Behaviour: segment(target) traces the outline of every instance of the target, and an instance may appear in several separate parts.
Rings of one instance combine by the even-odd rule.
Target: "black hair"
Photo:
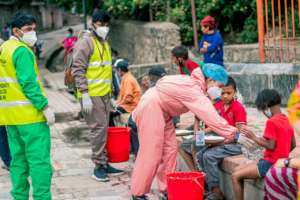
[[[70,29],[66,30],[72,34],[74,33],[74,30],[72,28],[68,28]]]
[[[167,74],[165,70],[162,66],[156,66],[158,67],[151,68],[148,73],[148,75],[154,75],[152,76],[162,77],[166,75]]]
[[[173,56],[175,56],[177,58],[183,58],[185,60],[189,59],[188,58],[188,49],[186,47],[182,46],[175,46],[177,47],[173,48],[171,52]]]
[[[121,70],[123,72],[128,72],[129,71],[128,67],[129,63],[125,60],[122,60],[118,62],[116,66],[116,68]]]
[[[237,88],[235,80],[230,76],[228,78],[227,85],[226,83],[225,87],[229,87],[229,86],[233,87],[234,90],[237,91]]]
[[[36,20],[34,16],[29,14],[23,13],[18,13],[14,15],[11,20],[9,24],[11,29],[16,27],[17,28],[21,29],[23,27],[27,25],[31,25],[36,23]]]
[[[128,72],[130,70],[127,68],[120,68],[120,70],[124,72]]]
[[[98,10],[94,12],[92,16],[92,21],[93,23],[100,22],[107,23],[105,22],[110,22],[111,17],[110,16],[108,13],[102,10]]]
[[[281,97],[279,93],[276,90],[272,89],[263,89],[258,95],[256,99],[255,104],[258,110],[266,110],[266,109],[276,105],[280,105],[281,103]]]

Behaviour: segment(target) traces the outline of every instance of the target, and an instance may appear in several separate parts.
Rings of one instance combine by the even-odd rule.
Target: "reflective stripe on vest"
[[[31,105],[31,102],[29,100],[26,100],[22,101],[8,102],[0,102],[0,107],[11,107],[20,106],[27,105]]]
[[[104,83],[108,83],[108,84],[112,82],[113,81],[109,80],[100,79],[98,80],[88,80],[88,84],[95,84]]]
[[[0,82],[5,83],[17,83],[17,80],[9,77],[0,77]]]
[[[103,61],[101,62],[93,62],[89,63],[89,66],[90,68],[95,67],[102,67],[106,65],[112,65],[112,62],[108,61]]]
[[[111,93],[112,89],[112,60],[111,56],[110,47],[108,43],[107,42],[101,43],[96,39],[92,37],[91,38],[93,45],[93,54],[90,56],[89,65],[86,71],[85,77],[86,77],[88,84],[88,92],[89,96],[103,96],[108,95]],[[78,92],[77,96],[80,98],[82,95],[78,90]]]
[[[19,47],[23,47],[29,50],[34,58],[35,58],[34,54],[31,49],[21,42],[16,39],[10,39],[2,44],[0,47],[0,125],[19,125],[36,123],[41,122],[45,122],[45,118],[42,112],[36,109],[31,102],[25,95],[22,90],[22,88],[17,80],[17,76],[15,66],[13,62],[13,56],[15,52]],[[37,81],[43,94],[45,95],[42,85],[40,80],[38,80],[39,72],[37,64],[35,59],[34,63],[34,71],[37,77]]]

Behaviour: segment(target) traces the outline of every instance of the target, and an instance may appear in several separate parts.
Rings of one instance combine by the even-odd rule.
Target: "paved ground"
[[[100,183],[95,181],[90,178],[93,168],[93,166],[89,158],[91,153],[88,145],[86,134],[86,127],[83,122],[73,120],[73,116],[78,112],[79,106],[73,98],[62,89],[61,73],[56,76],[43,71],[43,76],[52,88],[47,89],[47,94],[49,98],[50,105],[54,108],[56,114],[59,118],[59,122],[51,127],[52,139],[52,158],[54,173],[52,185],[53,199],[58,200],[129,200],[129,187],[130,175],[133,164],[132,160],[126,163],[117,164],[116,167],[122,168],[127,172],[119,177],[113,177],[109,183]],[[253,108],[247,108],[249,123],[255,130],[258,133],[262,131],[265,118]],[[8,172],[4,170],[0,169],[0,200],[6,200],[10,199],[9,195],[10,183]],[[181,117],[182,127],[189,125],[193,120],[192,116],[189,112]],[[150,197],[151,200],[157,200],[155,187],[154,183],[154,189]]]

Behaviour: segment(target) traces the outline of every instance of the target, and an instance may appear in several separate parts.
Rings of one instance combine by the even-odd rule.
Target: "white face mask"
[[[221,98],[222,90],[222,89],[216,86],[211,86],[213,87],[209,87],[207,91],[208,95],[211,100],[217,100],[215,99]]]
[[[23,36],[21,38],[22,41],[28,45],[28,46],[33,47],[37,40],[37,36],[35,31],[28,31],[30,32],[26,32],[24,33],[23,31]]]
[[[96,28],[96,34],[101,38],[104,40],[106,40],[107,36],[109,32],[109,27],[103,26]]]

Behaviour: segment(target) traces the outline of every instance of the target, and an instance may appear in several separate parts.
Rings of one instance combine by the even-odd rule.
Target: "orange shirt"
[[[121,81],[120,92],[120,93],[117,100],[118,107],[119,106],[125,109],[129,113],[133,111],[137,105],[141,97],[141,90],[139,85],[137,81],[134,77],[130,72],[128,72],[124,74]]]

